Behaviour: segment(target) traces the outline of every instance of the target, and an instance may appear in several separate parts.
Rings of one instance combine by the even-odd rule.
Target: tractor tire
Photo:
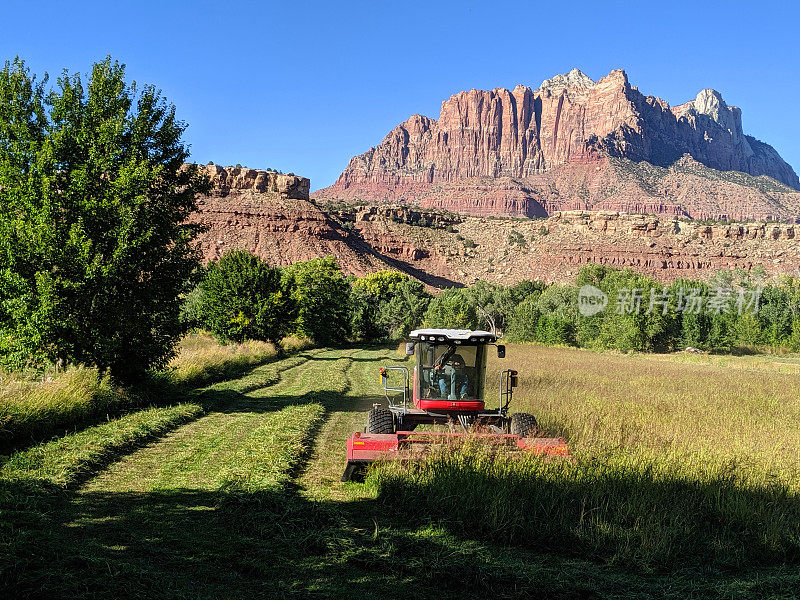
[[[511,423],[510,430],[511,434],[516,435],[523,438],[535,436],[538,431],[538,425],[534,416],[527,413],[515,413],[511,415]]]
[[[394,434],[394,419],[390,410],[379,408],[372,408],[368,414],[366,424],[365,433],[370,434]]]

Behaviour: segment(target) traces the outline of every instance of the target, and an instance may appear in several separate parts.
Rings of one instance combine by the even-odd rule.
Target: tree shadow
[[[698,567],[661,575],[602,565],[601,559],[584,560],[566,530],[557,533],[540,520],[534,524],[540,531],[535,537],[502,539],[500,543],[474,542],[486,532],[474,529],[476,514],[463,519],[446,504],[431,508],[441,497],[431,496],[431,503],[399,505],[409,495],[341,503],[308,501],[291,490],[247,492],[235,489],[208,491],[189,489],[144,493],[108,492],[73,493],[51,486],[1,482],[0,497],[4,518],[0,536],[0,585],[11,597],[136,598],[396,598],[411,592],[417,598],[598,598],[618,595],[624,588],[633,597],[681,597],[705,590],[706,594],[721,588],[790,589],[800,581],[797,571],[775,570],[722,572]],[[532,523],[543,516],[533,506]],[[569,493],[577,499],[583,490],[575,489]]]
[[[398,598],[398,590],[413,585],[415,598],[454,598],[469,594],[510,596],[520,585],[510,568],[475,561],[475,550],[461,551],[440,540],[409,537],[407,530],[384,530],[387,521],[373,501],[351,502],[347,514],[363,516],[354,523],[332,505],[307,501],[287,490],[258,492],[178,490],[161,493],[111,493],[51,494],[52,490],[23,488],[6,483],[0,489],[9,518],[8,525],[23,533],[12,540],[3,558],[0,584],[15,597],[91,597],[216,598],[339,597]]]

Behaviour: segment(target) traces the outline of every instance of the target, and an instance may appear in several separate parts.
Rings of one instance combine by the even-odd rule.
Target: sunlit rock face
[[[545,80],[536,90],[519,84],[515,89],[473,90],[458,93],[442,103],[438,120],[415,114],[392,130],[379,145],[352,159],[334,185],[314,194],[325,199],[357,199],[372,202],[414,202],[426,206],[438,206],[479,214],[506,214],[536,216],[556,210],[590,208],[609,199],[607,166],[610,157],[667,169],[688,157],[700,167],[770,177],[790,190],[800,188],[797,174],[772,147],[743,133],[741,109],[727,105],[718,91],[703,89],[695,99],[673,108],[661,98],[646,96],[630,84],[624,70],[614,70],[596,83],[576,68],[568,73]],[[697,203],[682,204],[670,193],[644,186],[625,200],[635,204],[664,205],[664,212],[701,216],[709,199],[698,194]],[[773,204],[771,218],[790,220],[797,216],[766,199],[752,207],[753,216],[766,214]],[[578,190],[558,190],[562,170],[583,173],[584,185]],[[745,216],[751,208],[744,205],[734,212]],[[623,178],[614,185],[630,188],[629,183]],[[490,201],[485,199],[487,186],[492,188]]]

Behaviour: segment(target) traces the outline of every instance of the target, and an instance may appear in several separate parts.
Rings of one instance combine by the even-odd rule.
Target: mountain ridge
[[[452,201],[432,193],[433,186],[458,184],[462,189],[457,205],[459,212],[482,214],[479,189],[470,191],[470,181],[476,178],[509,178],[521,182],[508,192],[509,208],[497,203],[495,214],[520,215],[514,201],[526,205],[520,213],[535,216],[572,208],[593,209],[608,198],[591,192],[587,198],[539,193],[538,189],[558,186],[559,170],[582,171],[586,189],[601,192],[610,158],[669,168],[689,157],[699,165],[717,171],[769,176],[788,188],[781,200],[753,194],[745,188],[729,186],[713,207],[714,194],[698,194],[698,202],[682,202],[669,193],[653,195],[646,190],[629,189],[627,197],[615,201],[620,209],[635,213],[625,205],[664,205],[664,213],[699,218],[727,217],[793,221],[800,215],[800,197],[791,196],[800,188],[798,176],[771,146],[743,133],[741,109],[727,104],[720,93],[710,88],[702,89],[694,99],[672,107],[664,99],[645,95],[631,85],[624,70],[615,70],[595,83],[576,68],[568,73],[544,80],[537,90],[519,84],[512,90],[505,89],[460,91],[443,102],[438,120],[416,113],[390,131],[378,145],[353,158],[334,184],[314,193],[314,197],[327,200],[418,203],[424,206],[454,208]],[[614,185],[624,188],[622,179]]]

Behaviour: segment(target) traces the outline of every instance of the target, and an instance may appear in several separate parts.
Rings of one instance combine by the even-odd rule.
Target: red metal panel
[[[486,404],[482,401],[458,400],[428,399],[419,399],[419,408],[426,410],[462,411],[465,412],[483,412]]]
[[[569,456],[569,450],[564,438],[523,438],[510,434],[482,434],[468,433],[399,431],[395,434],[374,434],[356,433],[347,440],[347,461],[370,462],[377,460],[400,458],[412,458],[407,451],[412,451],[416,447],[422,448],[427,444],[446,443],[448,439],[468,438],[495,446],[504,446],[511,450],[517,449],[539,455],[554,456]]]
[[[356,433],[347,440],[347,455],[348,461],[368,461],[377,460],[381,458],[392,458],[397,453],[398,447],[398,436],[395,434],[376,434]]]

